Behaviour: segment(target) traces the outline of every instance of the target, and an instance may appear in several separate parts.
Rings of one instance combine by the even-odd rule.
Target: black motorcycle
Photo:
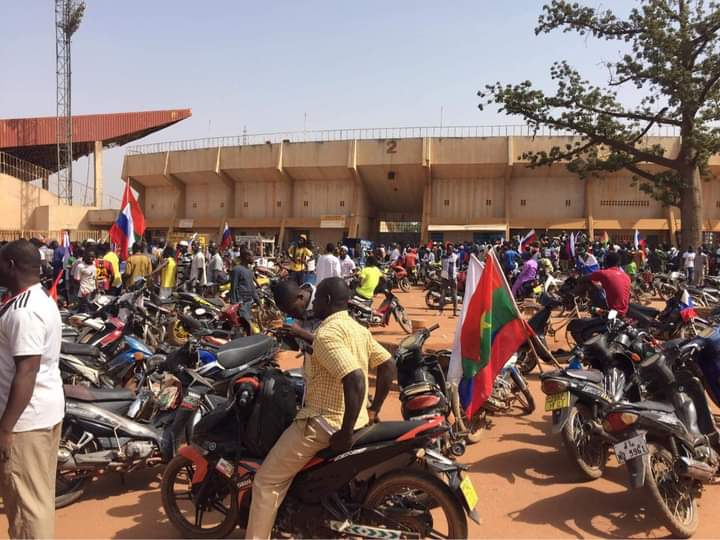
[[[714,401],[718,402],[717,379],[711,382],[706,376],[717,371],[717,335],[714,340],[696,339],[683,344],[669,343],[665,350],[652,355],[640,363],[639,375],[652,399],[636,403],[621,403],[616,405],[603,422],[606,431],[615,437],[614,451],[619,462],[627,464],[631,488],[644,488],[655,509],[674,537],[688,538],[696,531],[699,523],[697,500],[704,484],[710,483],[717,473],[720,463],[718,452],[719,434],[706,397],[705,387]]]
[[[394,537],[434,537],[467,538],[466,513],[477,520],[474,510],[478,498],[464,468],[432,449],[432,441],[447,431],[442,415],[430,419],[405,422],[381,422],[355,432],[352,449],[338,454],[329,448],[319,452],[295,478],[277,514],[273,536],[318,537],[358,536],[375,538]],[[298,402],[289,389],[294,386],[272,365],[233,384],[234,392],[227,404],[206,415],[195,427],[191,445],[183,447],[165,469],[161,485],[163,508],[170,521],[183,536],[196,538],[220,538],[230,535],[237,526],[246,527],[251,500],[253,479],[267,451],[293,419]]]

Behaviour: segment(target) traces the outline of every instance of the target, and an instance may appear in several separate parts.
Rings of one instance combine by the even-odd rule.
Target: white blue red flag
[[[679,303],[680,309],[680,314],[683,321],[686,322],[698,316],[695,310],[695,306],[692,300],[691,296],[687,290],[684,290]]]
[[[110,229],[109,236],[112,242],[118,246],[120,250],[120,259],[127,259],[130,248],[135,241],[141,238],[145,231],[145,219],[141,209],[130,188],[129,180],[127,180],[120,211],[116,220]]]
[[[529,244],[535,241],[536,241],[536,234],[534,229],[532,229],[522,238],[520,242],[519,247],[520,252],[522,252],[525,245]]]
[[[231,236],[231,232],[227,222],[225,222],[223,233],[220,245],[221,249],[227,249],[231,246],[232,240]]]

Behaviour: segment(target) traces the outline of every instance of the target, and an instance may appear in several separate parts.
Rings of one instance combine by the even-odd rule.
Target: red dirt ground
[[[543,412],[543,396],[539,389],[537,373],[529,377],[538,408],[531,416],[498,416],[493,418],[494,424],[481,442],[470,447],[460,461],[470,465],[471,477],[481,499],[477,508],[483,522],[480,526],[470,522],[470,536],[488,538],[588,538],[666,537],[669,533],[651,516],[646,516],[644,492],[630,492],[627,486],[625,467],[619,467],[612,457],[604,478],[591,482],[581,482],[561,446],[559,436],[549,434],[549,416]],[[61,538],[173,538],[179,535],[165,518],[160,501],[159,470],[131,473],[123,479],[116,474],[97,479],[79,502],[57,512],[56,537]],[[400,299],[414,319],[423,319],[429,324],[439,322],[441,326],[428,344],[429,348],[449,347],[457,320],[428,312],[419,290],[406,294],[400,293]],[[720,530],[720,513],[715,514],[712,508],[720,505],[720,485],[707,487],[700,502],[700,528],[695,538],[717,538]],[[394,321],[389,327],[375,332],[380,341],[388,344],[397,343],[403,334]],[[383,419],[400,419],[397,395],[392,393],[382,414]],[[0,536],[5,534],[7,523],[4,514],[0,514]]]

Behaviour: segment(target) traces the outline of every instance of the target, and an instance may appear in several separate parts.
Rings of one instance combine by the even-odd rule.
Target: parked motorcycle
[[[203,397],[212,387],[211,383],[189,370],[185,370],[190,380],[178,399],[163,411],[155,415],[150,422],[141,422],[134,419],[148,398],[147,394],[141,393],[137,395],[125,389],[109,390],[94,389],[84,386],[65,386],[66,409],[59,448],[56,478],[56,507],[60,508],[70,504],[82,496],[88,482],[96,475],[104,471],[128,472],[168,462],[175,454],[182,441],[186,440],[191,430],[195,414],[200,408]]]
[[[382,293],[386,297],[377,309],[372,309],[372,300],[367,300],[357,296],[353,297],[348,304],[350,316],[365,327],[382,326],[388,326],[391,316],[394,317],[402,329],[409,335],[412,331],[412,323],[404,308],[400,303],[398,298],[386,287]]]

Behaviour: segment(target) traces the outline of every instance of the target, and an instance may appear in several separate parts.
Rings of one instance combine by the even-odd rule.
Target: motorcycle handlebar
[[[427,329],[428,333],[431,333],[439,328],[439,324],[437,323],[434,324],[428,328]]]

